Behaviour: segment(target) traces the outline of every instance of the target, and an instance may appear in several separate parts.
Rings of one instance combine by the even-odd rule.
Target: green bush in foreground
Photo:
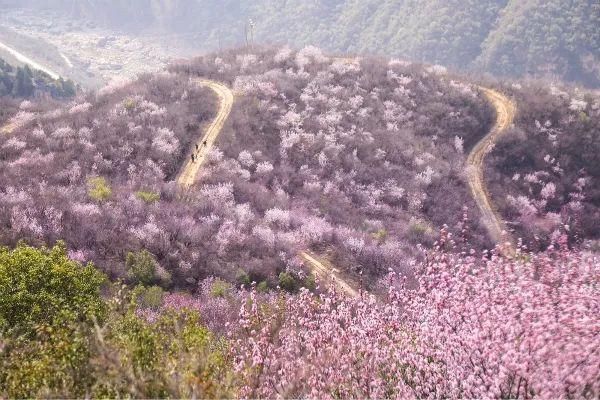
[[[51,249],[37,249],[27,246],[20,246],[13,250],[0,249],[0,397],[29,397],[57,395],[62,396],[85,394],[82,389],[89,381],[89,351],[90,339],[88,334],[93,328],[95,322],[102,322],[106,316],[107,308],[100,295],[100,288],[106,278],[91,265],[83,266],[67,258],[64,244],[60,243]]]
[[[59,242],[53,249],[37,249],[22,245],[13,250],[0,249],[0,332],[34,335],[39,327],[45,325],[54,325],[68,321],[91,324],[94,319],[102,319],[106,310],[104,302],[100,296],[100,288],[106,277],[91,265],[83,266],[67,258],[64,243]]]
[[[124,285],[106,299],[101,296],[101,288],[106,278],[90,264],[85,267],[67,258],[64,245],[60,244],[51,249],[20,246],[13,250],[0,249],[0,398],[73,397],[210,398],[231,397],[235,395],[228,351],[228,341],[217,337],[202,324],[198,313],[187,309],[151,314],[138,314],[138,301],[159,305],[162,294],[160,288],[130,290]],[[108,291],[115,291],[114,287],[106,287]]]
[[[184,398],[230,398],[234,396],[233,381],[228,354],[228,342],[224,339],[216,338],[212,332],[202,325],[199,314],[191,310],[173,310],[161,313],[155,321],[149,322],[135,313],[132,308],[124,312],[112,313],[108,323],[98,331],[94,339],[94,356],[91,362],[97,366],[96,377],[92,390],[93,397]]]
[[[158,286],[154,286],[146,287],[142,285],[138,285],[134,290],[134,295],[137,295],[136,300],[138,305],[144,308],[158,309],[162,306],[165,292],[162,288]]]

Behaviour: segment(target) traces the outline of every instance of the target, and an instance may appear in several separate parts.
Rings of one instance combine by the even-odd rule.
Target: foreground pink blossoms
[[[401,398],[443,397],[484,398],[548,398],[581,397],[596,398],[600,393],[600,302],[599,297],[600,261],[597,255],[561,249],[538,254],[527,254],[521,251],[509,258],[494,255],[489,259],[467,254],[451,254],[441,250],[445,245],[443,241],[418,269],[418,289],[408,289],[393,276],[387,299],[378,299],[365,293],[355,300],[332,292],[316,297],[306,291],[297,296],[274,296],[262,301],[253,290],[241,310],[241,331],[236,342],[236,366],[244,380],[241,396],[252,398],[262,397]]]

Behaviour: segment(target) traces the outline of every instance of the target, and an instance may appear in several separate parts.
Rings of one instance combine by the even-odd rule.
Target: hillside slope
[[[5,185],[0,191],[0,226],[0,242],[11,245],[23,239],[36,243],[50,243],[63,238],[78,259],[94,261],[113,276],[125,276],[127,253],[144,250],[153,254],[176,288],[191,285],[210,274],[232,281],[263,282],[274,288],[291,273],[304,281],[303,268],[297,252],[310,249],[318,255],[329,251],[336,268],[358,274],[363,271],[368,286],[391,268],[406,269],[411,259],[419,256],[416,243],[433,244],[438,230],[446,223],[453,232],[460,231],[464,205],[470,206],[475,222],[479,217],[462,175],[466,150],[490,128],[494,113],[474,86],[459,83],[442,69],[398,62],[369,59],[348,63],[329,58],[318,49],[311,47],[296,52],[288,48],[256,49],[254,54],[230,51],[174,65],[170,74],[147,75],[127,85],[104,88],[97,94],[82,95],[74,102],[51,112],[22,110],[8,122],[15,126],[10,135],[0,136],[0,179]],[[214,149],[209,153],[197,178],[184,179],[190,195],[182,200],[174,181],[181,166],[191,158],[188,151],[214,117],[212,91],[197,87],[191,76],[222,82],[235,90],[236,100]],[[483,248],[483,228],[474,231],[474,243]]]

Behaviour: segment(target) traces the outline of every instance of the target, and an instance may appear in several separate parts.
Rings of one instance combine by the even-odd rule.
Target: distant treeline
[[[2,59],[0,59],[0,96],[9,96],[23,98],[29,98],[41,93],[47,93],[56,98],[66,98],[73,97],[76,93],[76,87],[73,81],[60,78],[55,80],[47,74],[41,71],[33,70],[28,66],[20,67],[15,67],[7,63]]]
[[[330,52],[372,54],[440,64],[466,70],[483,71],[505,76],[543,76],[579,82],[592,86],[600,86],[600,3],[596,0],[297,0],[110,0],[20,0],[19,5],[35,8],[51,8],[74,19],[90,20],[99,25],[128,30],[144,35],[149,31],[157,31],[169,41],[180,40],[202,50],[238,45],[253,37],[257,43],[290,44],[295,46],[316,45]]]

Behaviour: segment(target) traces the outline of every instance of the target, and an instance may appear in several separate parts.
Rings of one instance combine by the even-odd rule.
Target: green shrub
[[[123,106],[127,111],[131,111],[132,110],[136,107],[136,103],[135,99],[131,98],[128,98],[123,101]]]
[[[67,258],[64,244],[60,243],[51,249],[37,249],[22,245],[13,250],[0,249],[0,397],[19,398],[44,397],[81,397],[85,395],[85,386],[89,384],[90,372],[89,360],[90,334],[96,321],[100,323],[107,317],[108,308],[99,293],[105,277],[90,264],[84,267]]]
[[[127,276],[130,281],[135,284],[141,284],[145,286],[151,285],[156,283],[168,288],[171,284],[171,274],[159,265],[154,255],[146,250],[143,250],[135,252],[129,252],[126,257]]]
[[[57,322],[71,321],[90,322],[103,316],[104,312],[104,304],[100,296],[100,288],[106,277],[89,264],[83,267],[78,263],[68,259],[64,243],[60,242],[51,249],[37,249],[32,247],[21,245],[13,250],[0,249],[0,332],[23,333],[34,334],[36,327],[40,325],[53,325]]]
[[[298,286],[297,280],[296,279],[291,273],[285,272],[281,272],[279,275],[279,287],[289,292],[293,292],[297,290]]]
[[[95,326],[72,320],[56,321],[53,325],[38,325],[34,335],[29,338],[21,335],[0,335],[0,398],[132,398],[233,398],[235,393],[234,378],[227,339],[217,337],[202,324],[198,313],[190,310],[179,311],[173,310],[162,312],[151,322],[138,315],[134,299],[139,293],[138,289],[131,291],[124,287],[106,303],[106,316]]]
[[[163,303],[165,292],[161,287],[157,286],[145,287],[140,285],[135,289],[137,293],[137,302],[140,306],[148,308],[158,309]]]
[[[58,397],[63,398],[84,397],[92,378],[90,360],[91,327],[78,325],[74,322],[66,320],[62,322],[56,320],[54,325],[39,325],[35,337],[26,338],[22,336],[8,336],[0,339],[6,347],[0,354],[0,397],[7,398],[39,398]]]
[[[154,192],[148,191],[139,191],[137,192],[136,193],[136,197],[141,200],[149,204],[151,204],[159,201],[160,199],[160,194]]]
[[[240,285],[249,286],[251,283],[250,277],[247,272],[241,269],[239,269],[236,275],[236,282]]]
[[[412,223],[409,228],[411,233],[415,235],[420,236],[424,235],[427,231],[427,227],[424,225],[420,223]]]
[[[314,275],[310,274],[303,279],[301,279],[293,273],[287,272],[281,272],[279,275],[279,279],[278,284],[280,288],[284,290],[292,293],[297,291],[300,287],[304,287],[310,290],[316,290],[316,283]],[[265,285],[267,283],[263,281]],[[267,288],[268,291],[268,285]]]
[[[433,232],[433,230],[427,221],[419,219],[411,218],[407,236],[409,240],[418,241],[423,241],[429,235]]]
[[[199,313],[190,310],[180,311],[171,310],[159,316],[155,322],[149,322],[138,316],[133,311],[117,314],[101,329],[96,337],[94,356],[92,363],[97,366],[95,383],[91,389],[92,397],[101,397],[182,398],[230,398],[234,397],[232,373],[227,341],[216,337],[201,323]]]
[[[316,280],[314,275],[312,274],[308,274],[304,280],[304,287],[312,291],[316,290]]]
[[[140,283],[144,285],[151,285],[155,280],[158,264],[154,256],[146,250],[142,250],[137,252],[129,252],[126,257],[126,264],[128,277],[136,283]]]
[[[220,279],[215,279],[211,286],[210,293],[212,297],[221,297],[221,298],[225,297],[229,293],[231,289],[231,285],[227,282],[224,281]]]
[[[267,282],[268,281],[262,281],[257,285],[257,289],[259,292],[266,293],[269,291],[269,286]]]
[[[373,233],[372,232],[372,237],[376,240],[380,242],[384,242],[388,235],[388,234],[387,230],[383,229],[379,229],[379,230]]]
[[[111,198],[112,194],[112,190],[104,177],[96,177],[88,179],[88,194],[90,198],[96,201],[101,202],[106,201]]]
[[[163,290],[158,287],[129,289],[125,286],[118,288],[108,302],[100,296],[100,289],[106,278],[90,265],[83,267],[67,258],[64,245],[60,244],[49,250],[20,246],[14,250],[0,249],[0,398],[104,398],[108,397],[175,398],[233,398],[235,389],[228,342],[223,338],[218,338],[202,324],[198,313],[193,311],[164,311],[150,322],[138,315],[138,303],[149,307],[161,305]],[[134,264],[133,268],[152,265],[153,257],[148,253],[140,252],[129,257]]]

